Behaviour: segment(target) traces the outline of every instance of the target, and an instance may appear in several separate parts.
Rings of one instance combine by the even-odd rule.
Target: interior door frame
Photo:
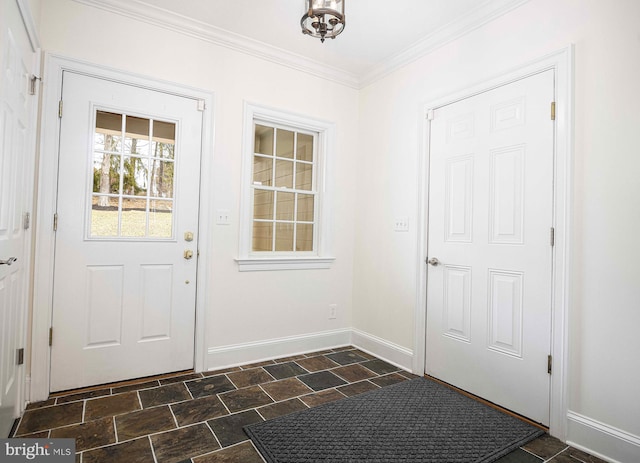
[[[194,368],[198,372],[206,369],[205,308],[209,299],[207,280],[210,274],[211,260],[213,186],[207,180],[213,178],[213,128],[214,94],[207,91],[65,57],[53,54],[45,54],[39,171],[38,175],[36,243],[34,282],[34,298],[32,328],[32,360],[30,398],[32,402],[46,400],[49,394],[51,357],[48,337],[52,319],[55,235],[53,228],[53,217],[56,210],[58,175],[58,160],[60,121],[58,109],[61,98],[63,72],[67,71],[193,99],[195,108],[198,100],[204,101],[202,132],[198,242],[199,257],[197,271],[197,283],[195,319]]]
[[[552,289],[551,354],[553,358],[553,370],[550,387],[550,434],[564,441],[567,433],[568,315],[570,304],[570,272],[573,162],[573,125],[574,47],[571,45],[546,56],[502,73],[497,76],[425,103],[420,109],[421,131],[421,142],[419,160],[418,197],[417,290],[415,312],[415,324],[413,372],[420,375],[425,374],[426,352],[427,268],[427,247],[429,190],[430,124],[429,118],[432,110],[476,95],[543,71],[555,70],[554,89],[556,108],[556,120],[554,137],[553,224],[555,228],[555,244],[553,248],[552,270],[553,274]]]

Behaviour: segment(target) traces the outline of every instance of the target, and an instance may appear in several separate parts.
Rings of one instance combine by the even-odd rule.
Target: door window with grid
[[[253,128],[253,150],[252,191],[253,207],[251,251],[255,253],[312,253],[316,251],[317,207],[316,175],[317,157],[316,151],[317,133],[309,132],[294,128],[260,122],[255,122]]]

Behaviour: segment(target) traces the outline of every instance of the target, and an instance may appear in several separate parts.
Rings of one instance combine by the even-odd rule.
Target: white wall
[[[42,2],[41,37],[44,51],[203,89],[215,93],[215,145],[213,151],[203,155],[214,157],[213,178],[204,177],[201,181],[213,184],[213,208],[230,210],[231,225],[207,224],[213,239],[208,286],[210,302],[206,310],[206,344],[212,350],[230,346],[347,328],[351,326],[353,235],[354,184],[358,110],[357,91],[263,60],[203,41],[67,0],[49,0]],[[332,254],[337,259],[330,270],[316,270],[239,273],[234,258],[238,257],[239,213],[241,190],[241,155],[243,104],[244,100],[334,122],[337,128],[336,150],[332,155],[333,210],[335,223]],[[236,355],[222,359],[211,357],[207,367],[220,367],[216,362],[236,363],[252,359]],[[329,304],[338,304],[338,318],[328,320]],[[314,101],[322,101],[323,105],[309,105],[309,88],[314,88]],[[269,356],[271,351],[263,349],[259,355]]]
[[[640,336],[640,274],[637,264],[640,260],[640,197],[638,133],[640,118],[640,3],[636,0],[532,0],[520,8],[426,56],[360,91],[360,168],[359,172],[354,295],[354,326],[410,349],[413,345],[417,247],[416,222],[420,111],[422,105],[575,43],[575,139],[572,278],[571,283],[569,375],[568,405],[572,416],[586,419],[579,425],[571,419],[568,438],[575,443],[623,461],[640,461],[640,403],[638,399]],[[409,234],[392,232],[393,217],[409,214],[413,226]],[[606,430],[631,444],[619,451],[598,440]]]

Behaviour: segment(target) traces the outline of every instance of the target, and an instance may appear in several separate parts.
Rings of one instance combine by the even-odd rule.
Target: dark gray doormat
[[[520,420],[496,410],[437,383],[423,378],[417,378],[367,393],[245,427],[245,430],[268,463],[307,463],[311,462],[370,463],[468,463],[488,463],[496,460],[541,435],[543,431]]]

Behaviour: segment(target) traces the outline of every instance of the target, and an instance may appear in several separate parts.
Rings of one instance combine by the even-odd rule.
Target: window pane
[[[131,116],[126,116],[125,141],[125,153],[148,155],[149,145],[149,135],[150,123],[149,119],[140,118]]]
[[[93,193],[110,194],[119,194],[120,170],[120,156],[106,153],[94,153],[93,170]]]
[[[174,123],[159,121],[153,121],[153,127],[152,156],[167,159],[175,159],[175,142],[176,126]]]
[[[253,222],[253,236],[252,251],[272,251],[273,229],[273,222]]]
[[[149,209],[149,236],[161,238],[172,238],[172,234],[173,202],[164,200],[150,200]]]
[[[122,139],[122,115],[103,111],[97,111],[96,116],[96,136],[94,136],[94,142],[103,142],[102,146],[96,146],[95,149],[100,149],[108,151],[120,152]]]
[[[121,228],[121,236],[126,237],[142,237],[146,236],[146,199],[123,198],[122,203]]]
[[[91,222],[90,235],[93,237],[113,237],[118,236],[118,206],[119,200],[117,197],[97,196],[92,196]]]
[[[281,129],[277,129],[276,150],[276,156],[280,157],[289,158],[293,158],[294,142],[294,132]]]
[[[304,252],[313,250],[313,224],[297,224],[296,229],[296,251],[302,251]]]
[[[274,192],[265,190],[255,189],[254,192],[254,219],[264,219],[271,220],[273,219],[274,201]]]
[[[277,192],[276,219],[277,220],[281,220],[294,221],[294,204],[295,194],[291,193]]]
[[[254,149],[254,153],[258,153],[268,155],[273,155],[273,134],[274,130],[272,127],[268,127],[260,125],[255,125]]]
[[[174,167],[175,163],[170,161],[161,161],[155,159],[151,161],[151,166],[152,173],[151,177],[150,192],[150,197],[172,198],[174,185],[173,179],[174,175]]]
[[[312,164],[296,163],[296,188],[304,190],[312,190],[312,176],[313,168]]]
[[[270,186],[272,185],[273,165],[273,159],[264,157],[254,156],[254,171],[253,180],[254,184],[259,185]]]
[[[293,188],[293,161],[286,161],[276,160],[276,171],[275,186],[280,187]]]
[[[297,219],[298,221],[313,222],[314,220],[314,196],[305,194],[298,194],[298,200]]]
[[[275,251],[293,251],[293,237],[294,225],[287,223],[276,223],[276,230]]]
[[[309,135],[303,134],[298,133],[297,138],[297,152],[296,159],[310,162],[313,161],[313,136]]]
[[[132,157],[126,156],[124,160],[123,169],[124,169],[123,182],[123,195],[147,196],[148,167],[148,159],[144,159],[136,157]]]

